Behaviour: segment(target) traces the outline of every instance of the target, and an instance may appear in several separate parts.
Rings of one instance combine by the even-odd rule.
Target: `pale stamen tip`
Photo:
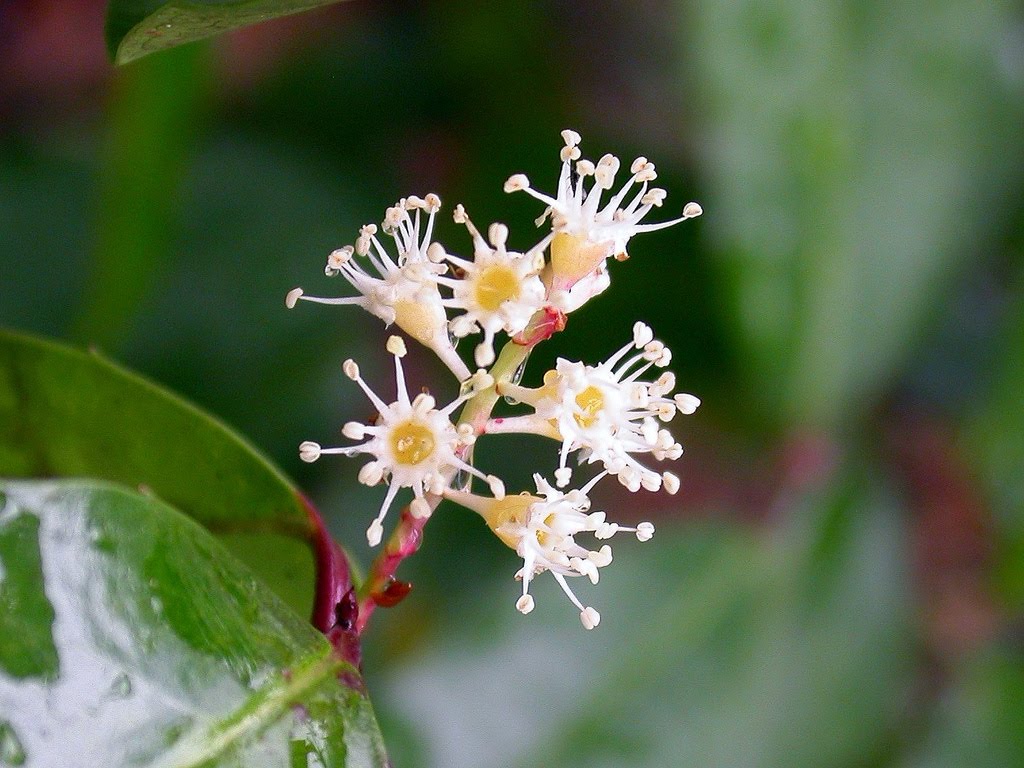
[[[414,498],[410,504],[410,512],[414,518],[421,519],[425,519],[431,517],[431,510],[430,506],[425,499],[419,498]]]
[[[474,351],[474,360],[478,366],[489,366],[495,361],[495,353],[492,345],[485,341],[479,344]]]
[[[496,383],[494,377],[487,371],[481,368],[472,376],[470,380],[473,390],[478,392],[495,386]]]
[[[322,449],[321,445],[312,441],[303,441],[299,447],[299,455],[301,460],[308,463],[315,462],[320,457]]]
[[[360,372],[358,365],[353,359],[347,359],[343,364],[342,368],[345,375],[352,380],[358,380]]]
[[[501,479],[494,475],[487,475],[487,482],[494,498],[500,501],[506,496],[506,490],[504,484]]]
[[[351,421],[346,423],[345,423],[342,429],[342,433],[346,438],[354,440],[362,440],[365,436],[365,432],[366,426],[359,422]]]
[[[533,597],[528,594],[519,598],[516,603],[516,607],[519,612],[525,615],[528,614],[534,610],[535,604]]]
[[[488,230],[488,239],[495,248],[500,249],[504,248],[508,238],[509,232],[507,225],[496,222],[491,224]]]
[[[556,485],[559,487],[565,487],[569,482],[571,478],[571,469],[567,467],[556,469],[555,473]]]
[[[688,202],[683,209],[683,216],[686,218],[694,218],[702,215],[703,211],[702,206],[695,202]]]
[[[701,400],[693,395],[685,393],[680,393],[675,395],[673,399],[680,412],[686,415],[692,415],[698,409],[701,404]]]
[[[524,174],[515,174],[509,177],[504,184],[503,189],[507,194],[516,191],[528,188],[530,184],[528,177]]]
[[[633,325],[633,341],[636,348],[643,348],[654,340],[653,330],[645,323],[638,321]]]
[[[366,534],[368,542],[371,547],[375,547],[379,545],[383,536],[383,526],[379,520],[374,520],[368,528]]]
[[[580,614],[581,622],[586,630],[591,630],[599,625],[601,618],[599,613],[593,607],[586,607]]]
[[[396,335],[391,335],[386,342],[386,348],[388,352],[399,358],[404,357],[407,353],[407,348],[403,339]]]
[[[298,300],[305,294],[301,287],[297,287],[287,293],[285,299],[285,304],[288,309],[293,309],[296,305]]]
[[[636,534],[636,538],[641,542],[649,541],[654,536],[655,529],[652,523],[648,522],[643,522],[637,525]]]

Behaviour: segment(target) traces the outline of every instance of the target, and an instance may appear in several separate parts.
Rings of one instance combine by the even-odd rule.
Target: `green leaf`
[[[0,579],[4,622],[17,622],[23,631],[4,635],[0,650],[0,763],[41,767],[63,765],[191,767],[238,766],[338,766],[366,768],[388,764],[375,719],[357,670],[335,653],[326,639],[279,600],[199,525],[157,500],[109,484],[91,481],[0,483]],[[48,649],[44,662],[26,666],[23,657],[41,658],[39,647]]]
[[[909,768],[958,768],[965,765],[974,768],[1001,768],[1019,764],[1024,753],[1024,660],[1018,648],[995,647],[986,650],[962,665],[940,704],[923,743],[906,763]]]
[[[116,64],[125,64],[148,54],[217,35],[233,29],[332,4],[339,0],[171,0],[164,2],[157,0],[110,0],[107,13],[106,32],[108,49]]]
[[[696,46],[685,78],[701,92],[706,142],[702,156],[709,185],[704,226],[715,242],[732,293],[726,309],[745,354],[743,366],[756,413],[772,413],[778,427],[794,421],[828,429],[866,414],[902,365],[941,293],[970,262],[978,241],[1007,208],[1020,170],[1021,147],[1016,129],[1024,118],[1024,94],[1004,59],[1017,18],[1016,6],[1010,2],[964,3],[957,0],[911,0],[896,4],[879,0],[853,4],[714,0],[685,6],[687,30]]]
[[[299,493],[279,471],[229,428],[171,393],[99,356],[28,336],[0,331],[0,477],[96,477],[146,489],[224,537],[234,553],[260,574],[296,610],[308,614],[313,600],[313,558],[309,544],[318,531]]]

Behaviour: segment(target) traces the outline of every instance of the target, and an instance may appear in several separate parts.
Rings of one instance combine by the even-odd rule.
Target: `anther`
[[[314,462],[320,457],[322,448],[320,444],[312,441],[303,441],[299,447],[299,455],[301,460],[308,463]]]
[[[593,607],[587,607],[580,613],[581,622],[586,630],[591,630],[598,626],[601,618],[599,613]]]
[[[407,348],[403,339],[396,335],[391,335],[386,342],[386,347],[387,351],[399,358],[404,357],[407,353]]]

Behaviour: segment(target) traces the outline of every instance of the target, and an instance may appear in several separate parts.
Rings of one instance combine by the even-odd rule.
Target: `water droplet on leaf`
[[[131,693],[132,689],[131,680],[127,674],[123,672],[116,676],[110,687],[109,692],[110,696],[118,698],[127,698]]]
[[[391,579],[386,587],[380,592],[374,595],[373,599],[376,604],[381,607],[392,607],[396,605],[400,602],[408,595],[412,588],[411,583],[395,579]]]
[[[11,725],[7,722],[0,722],[0,761],[3,765],[16,766],[24,765],[27,759],[26,753],[16,733]]]
[[[528,360],[524,359],[518,366],[512,374],[509,380],[511,383],[517,385],[521,383],[525,372]]]

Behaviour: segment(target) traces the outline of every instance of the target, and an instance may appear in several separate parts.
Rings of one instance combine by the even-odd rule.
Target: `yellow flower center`
[[[397,425],[392,431],[390,437],[392,454],[398,464],[415,465],[429,458],[435,448],[435,435],[429,427],[420,422],[410,420]]]
[[[580,237],[559,231],[554,237],[550,245],[551,265],[555,287],[568,288],[597,269],[610,254],[610,243],[592,243]]]
[[[489,312],[497,311],[504,301],[519,299],[521,288],[520,281],[513,270],[503,265],[491,265],[481,271],[475,282],[475,300],[485,310]]]
[[[604,408],[604,396],[600,389],[592,385],[586,388],[575,397],[575,401],[581,412],[574,415],[575,420],[581,427],[585,428],[589,427],[596,421],[598,413]]]
[[[545,545],[549,536],[546,532],[539,530],[536,533],[536,538],[541,546]],[[555,516],[554,512],[545,518],[544,525],[550,527],[553,523]]]

